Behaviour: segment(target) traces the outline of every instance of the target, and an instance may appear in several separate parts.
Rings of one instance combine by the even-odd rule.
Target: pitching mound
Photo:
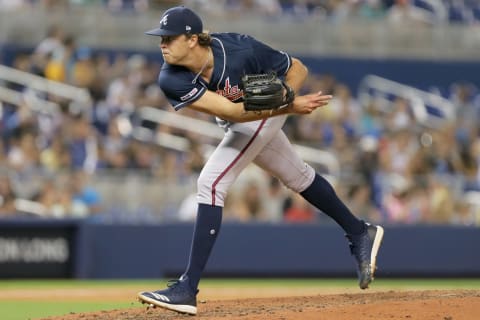
[[[100,320],[107,320],[188,319],[216,319],[243,320],[248,319],[259,320],[272,319],[285,320],[290,319],[313,320],[331,319],[352,320],[372,319],[453,320],[469,320],[480,319],[480,290],[444,290],[442,291],[418,291],[398,292],[394,291],[352,294],[334,294],[299,297],[289,297],[201,301],[198,306],[198,315],[193,317],[158,308],[150,309],[140,307],[128,309],[87,313],[71,314],[59,317],[50,317],[49,320],[87,320],[91,319]]]

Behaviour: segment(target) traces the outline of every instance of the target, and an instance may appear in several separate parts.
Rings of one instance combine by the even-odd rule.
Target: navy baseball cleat
[[[150,292],[140,292],[138,295],[140,302],[172,310],[182,313],[193,315],[197,314],[197,307],[196,296],[199,290],[193,290],[190,286],[187,276],[183,276],[178,280],[170,280],[167,285],[167,289]]]
[[[359,285],[361,289],[366,289],[374,278],[374,273],[376,269],[376,257],[382,241],[384,233],[382,226],[376,226],[366,223],[366,229],[364,233],[360,235],[346,235],[349,242],[351,253],[355,258],[357,262],[357,272],[359,280]]]

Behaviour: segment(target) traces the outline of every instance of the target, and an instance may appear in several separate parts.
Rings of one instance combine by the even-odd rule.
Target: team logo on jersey
[[[225,97],[231,101],[234,101],[242,97],[243,97],[243,90],[240,89],[238,85],[233,86],[230,84],[230,80],[228,76],[225,81],[225,85],[223,90],[217,90],[216,93]]]
[[[162,24],[166,26],[168,21],[168,14],[166,15],[160,20],[159,24],[162,25]]]
[[[192,90],[185,95],[181,97],[180,98],[181,101],[185,101],[192,97],[193,96],[198,92],[198,89],[197,88],[193,88]]]

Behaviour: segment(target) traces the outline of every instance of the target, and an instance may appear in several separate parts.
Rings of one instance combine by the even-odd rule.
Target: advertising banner
[[[0,278],[64,278],[72,276],[73,256],[73,244],[75,228],[70,225],[50,225],[44,226],[40,224],[36,226],[6,226],[0,225]]]

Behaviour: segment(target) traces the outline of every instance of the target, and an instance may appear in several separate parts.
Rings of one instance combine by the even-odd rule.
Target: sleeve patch
[[[197,88],[193,88],[192,90],[183,96],[180,97],[181,102],[182,101],[185,101],[189,99],[195,95],[198,91],[198,89]]]

